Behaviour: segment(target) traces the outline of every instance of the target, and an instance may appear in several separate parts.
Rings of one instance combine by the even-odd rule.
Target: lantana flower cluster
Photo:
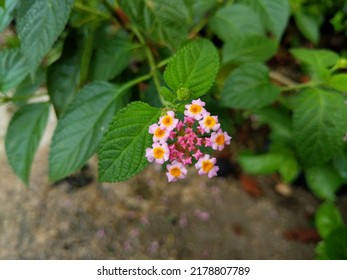
[[[202,152],[202,147],[209,147],[215,150],[223,150],[225,146],[230,144],[231,137],[227,133],[222,131],[217,116],[213,116],[204,108],[205,103],[199,99],[191,101],[192,103],[185,106],[184,117],[183,121],[178,119],[174,111],[167,111],[165,115],[161,116],[158,123],[152,124],[149,128],[149,133],[153,135],[153,142],[152,147],[146,149],[146,157],[149,162],[155,162],[159,164],[166,164],[168,181],[170,182],[185,178],[187,174],[187,166],[194,165],[198,171],[198,175],[206,175],[211,178],[217,175],[219,168],[216,164],[216,158]]]

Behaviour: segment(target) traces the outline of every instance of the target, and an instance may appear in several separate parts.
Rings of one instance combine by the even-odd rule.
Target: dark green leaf
[[[254,63],[247,64],[244,64],[232,72],[231,74],[227,79],[221,94],[221,105],[227,107],[242,109],[259,108],[272,103],[277,98],[280,93],[280,90],[270,82],[268,70],[265,65]]]
[[[291,145],[293,140],[292,138],[293,134],[292,129],[292,120],[290,112],[283,107],[277,107],[270,106],[262,108],[256,111],[256,114],[260,122],[269,125],[271,129],[270,133],[270,137],[272,141],[278,141],[287,145]]]
[[[340,260],[346,260],[347,258],[347,227],[346,225],[342,225],[329,234],[326,239],[317,246],[316,250],[319,259]]]
[[[264,62],[271,58],[275,54],[277,50],[277,43],[273,40],[261,35],[248,35],[250,36],[237,37],[233,40],[229,40],[223,47],[223,63],[227,63],[231,62],[235,64],[240,64],[252,62]]]
[[[206,0],[202,1],[190,0],[184,0],[185,3],[190,13],[190,18],[192,19],[193,23],[196,23],[218,4],[215,0]]]
[[[49,169],[49,176],[51,180],[58,180],[74,172],[83,166],[88,159],[94,154],[102,138],[102,136],[107,127],[109,121],[115,113],[121,106],[121,99],[120,97],[124,90],[120,87],[115,86],[105,82],[95,82],[86,86],[77,94],[59,120],[58,124],[53,136],[50,152]]]
[[[218,10],[215,15],[211,19],[210,24],[211,28],[216,34],[220,38],[225,41],[228,41],[238,37],[246,36],[251,35],[266,35],[265,29],[258,15],[252,10],[246,6],[241,4],[235,4],[226,6]]]
[[[34,72],[41,61],[63,30],[68,20],[74,1],[72,0],[27,0],[25,1],[20,1],[16,18],[17,22],[18,35],[21,41],[21,51],[25,57],[31,70]]]
[[[296,24],[298,28],[304,37],[310,41],[315,44],[317,44],[319,39],[319,26],[317,20],[312,16],[300,10],[299,10],[295,12],[294,16]]]
[[[35,103],[33,104],[29,104],[20,108],[13,116],[8,127],[5,142],[6,152],[9,163],[16,174],[25,184],[29,184],[29,176],[33,159],[46,126],[49,112],[49,107],[48,103]]]
[[[44,69],[38,68],[37,72],[35,73],[34,78],[29,75],[16,87],[16,92],[15,90],[14,97],[19,101],[14,101],[14,103],[18,106],[22,106],[26,104],[27,104],[28,98],[27,100],[28,97],[33,95],[38,89],[40,85],[44,82],[45,78],[45,74],[43,70]]]
[[[271,31],[275,36],[278,40],[280,40],[284,31],[287,26],[288,21],[290,13],[290,9],[288,0],[256,0],[258,1],[250,0],[242,0],[242,3],[246,4],[260,16],[263,23],[266,26],[267,30]]]
[[[342,179],[343,177],[344,182],[347,183],[347,151],[346,147],[345,147],[342,154],[337,156],[333,158],[333,163],[334,167],[339,174]]]
[[[162,44],[167,45],[176,49],[181,45],[181,43],[188,39],[189,17],[189,12],[183,0],[168,1],[164,0],[134,0],[130,1],[126,0],[119,0],[119,4],[126,13],[131,19],[132,24],[136,25],[148,38]]]
[[[217,50],[211,42],[205,39],[200,39],[193,41],[181,49],[173,56],[168,65],[164,74],[164,80],[177,96],[177,92],[182,89],[188,89],[191,94],[191,98],[197,98],[207,93],[212,86],[215,80],[219,67],[219,59]]]
[[[4,31],[4,30],[9,24],[13,19],[14,15],[15,9],[19,0],[2,0],[2,6],[0,6],[0,32]]]
[[[339,94],[321,89],[317,88],[310,88],[299,93],[295,103],[293,119],[293,128],[295,145],[302,162],[307,166],[315,166],[323,163],[331,159],[342,152],[343,142],[343,138],[347,130],[347,112],[343,97]]]
[[[162,105],[163,105],[161,101],[155,85],[155,83],[153,79],[151,79],[144,90],[142,91],[141,92],[141,101],[148,103],[150,106],[157,107],[162,107]],[[172,92],[171,95],[173,95]],[[162,94],[162,89],[161,92]]]
[[[315,224],[321,237],[326,238],[330,233],[343,224],[343,220],[341,214],[339,210],[334,204],[328,202],[324,202],[316,211],[315,216]]]
[[[71,32],[65,41],[62,55],[59,60],[54,63],[50,65],[47,71],[47,87],[50,98],[53,105],[56,113],[59,118],[61,114],[65,110],[75,95],[79,81],[80,51],[78,40],[79,38],[77,32]]]
[[[93,59],[91,63],[91,76],[92,80],[110,80],[114,78],[124,70],[128,65],[131,56],[131,52],[132,46],[130,42],[129,37],[126,33],[117,33],[116,35],[112,35],[108,34],[98,39],[102,42],[98,42],[98,46],[96,49]]]
[[[307,183],[310,188],[315,195],[319,198],[331,201],[335,201],[335,194],[337,190],[341,187],[342,181],[341,177],[338,174],[335,169],[330,166],[323,166],[319,167],[310,168],[305,170],[305,175]]]
[[[24,80],[29,71],[24,58],[20,55],[19,49],[8,49],[0,52],[0,91],[6,92],[11,89],[15,88],[20,82]]]
[[[144,169],[148,162],[145,156],[145,149],[150,146],[152,137],[148,132],[148,127],[152,124],[158,121],[162,109],[152,107],[145,103],[139,102],[133,102],[117,114],[110,123],[109,128],[102,141],[99,152],[99,177],[102,182],[114,182],[126,180],[137,174]]]

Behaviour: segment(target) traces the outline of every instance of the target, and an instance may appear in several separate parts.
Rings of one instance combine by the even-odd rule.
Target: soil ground
[[[292,187],[289,195],[285,196],[275,191],[275,181],[268,177],[253,178],[262,192],[261,196],[252,196],[235,177],[209,179],[197,175],[191,171],[185,180],[178,183],[168,183],[164,172],[152,164],[140,174],[127,182],[107,184],[97,182],[97,158],[92,158],[83,170],[66,180],[53,184],[48,181],[48,155],[50,139],[56,123],[52,113],[49,125],[34,162],[29,187],[25,187],[14,174],[8,165],[4,150],[4,136],[10,114],[4,105],[0,110],[0,259],[313,259],[315,255],[314,250],[317,240],[317,233],[313,230],[312,215],[320,202],[302,187]],[[347,197],[341,197],[339,204],[345,207]]]

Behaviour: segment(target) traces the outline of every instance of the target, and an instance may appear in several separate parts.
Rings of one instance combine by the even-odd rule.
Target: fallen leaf
[[[245,191],[249,194],[254,197],[259,197],[263,195],[263,192],[260,187],[257,181],[253,178],[252,177],[245,174],[241,174],[239,179],[242,186]]]
[[[312,243],[310,242],[316,243],[320,241],[321,239],[316,229],[310,228],[294,228],[284,232],[284,236],[287,240],[292,241],[298,241],[304,243]]]

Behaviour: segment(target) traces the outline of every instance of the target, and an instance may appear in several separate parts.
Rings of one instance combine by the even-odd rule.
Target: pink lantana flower
[[[169,151],[168,144],[166,143],[162,144],[158,143],[154,143],[152,146],[152,148],[147,148],[146,151],[146,157],[150,162],[154,161],[159,164],[162,164],[169,159]]]
[[[220,124],[218,122],[218,117],[216,116],[212,116],[206,113],[201,121],[199,121],[200,126],[205,132],[210,133],[211,130],[216,131],[220,128]]]
[[[178,162],[175,159],[172,163],[167,165],[167,169],[168,171],[166,174],[168,178],[168,182],[173,182],[179,180],[177,179],[182,179],[186,176],[187,172],[187,170],[183,164]]]
[[[153,142],[155,142],[166,143],[166,142],[170,135],[170,132],[167,130],[163,128],[161,128],[158,124],[154,124],[149,127],[149,133],[152,134],[153,134]]]
[[[226,133],[228,132],[224,132],[220,129],[219,128],[218,132],[213,132],[210,139],[212,147],[215,150],[219,150],[219,151],[223,150],[225,145],[229,145],[230,143],[231,137]]]
[[[185,105],[186,110],[184,111],[184,115],[188,117],[192,118],[196,120],[200,120],[206,112],[205,108],[202,108],[205,106],[205,102],[201,101],[200,98],[197,100],[193,100],[191,104]]]
[[[173,182],[185,178],[187,171],[186,167],[194,165],[198,170],[198,175],[206,175],[211,178],[217,175],[219,168],[216,164],[216,158],[212,158],[207,153],[201,151],[202,148],[209,148],[210,151],[215,150],[222,150],[224,146],[230,144],[231,137],[220,129],[217,116],[211,116],[209,112],[204,108],[205,103],[199,99],[191,101],[193,102],[185,106],[184,116],[184,120],[178,120],[173,111],[167,111],[165,115],[161,117],[157,123],[151,125],[148,130],[153,136],[153,140],[152,147],[146,149],[146,156],[149,162],[154,161],[159,164],[166,164],[167,172],[166,174],[169,182]]]
[[[198,173],[199,175],[203,175],[207,174],[208,178],[212,178],[212,177],[216,176],[219,169],[219,167],[215,165],[216,163],[216,158],[210,158],[210,155],[205,154],[204,157],[200,158],[196,164],[195,163],[195,167],[198,169]]]
[[[168,111],[166,115],[161,117],[160,116],[159,123],[160,127],[166,130],[171,131],[175,129],[178,123],[178,119],[175,118],[175,113],[172,111]]]

